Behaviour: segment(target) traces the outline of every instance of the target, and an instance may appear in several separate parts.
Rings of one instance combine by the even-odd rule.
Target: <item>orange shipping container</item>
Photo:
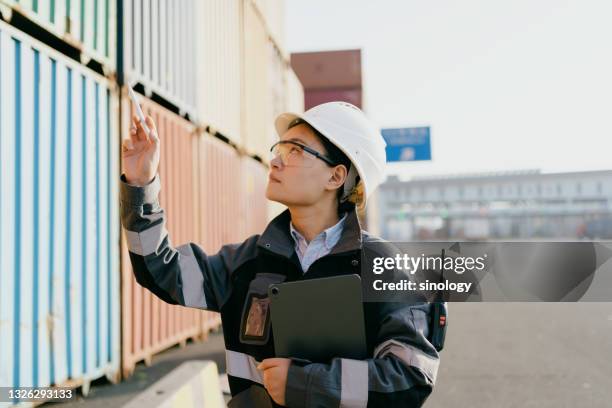
[[[216,253],[223,244],[238,242],[243,238],[243,213],[241,181],[242,173],[240,166],[240,157],[238,153],[233,147],[218,139],[204,132],[198,137],[194,151],[198,165],[199,179],[197,192],[198,196],[198,216],[200,220],[197,235],[199,244],[206,253]]]
[[[206,335],[209,329],[215,328],[220,322],[218,314],[210,312],[167,304],[139,285],[134,278],[124,238],[122,244],[122,370],[125,378],[133,372],[136,363],[142,360],[149,364],[153,355],[176,344],[184,344],[188,338],[200,338]],[[198,174],[193,152],[198,138],[194,126],[189,122],[146,99],[140,98],[144,113],[152,116],[157,125],[162,149],[159,172],[162,184],[160,203],[167,215],[167,228],[173,243],[184,243],[197,240],[199,232],[198,224],[206,221],[195,222],[198,211],[194,197],[199,183],[197,179]],[[124,89],[122,93],[122,133],[129,129],[132,107]]]
[[[265,196],[268,172],[267,167],[260,162],[248,156],[240,156],[234,148],[209,134],[204,134],[198,138],[197,157],[199,168],[198,208],[200,220],[199,243],[206,253],[215,253],[225,244],[242,242],[251,235],[262,233],[268,223],[268,201]]]

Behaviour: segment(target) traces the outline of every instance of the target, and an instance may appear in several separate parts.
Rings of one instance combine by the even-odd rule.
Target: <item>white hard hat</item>
[[[343,201],[348,196],[355,185],[357,173],[364,184],[364,200],[369,197],[383,181],[386,161],[385,142],[379,130],[365,115],[360,109],[350,103],[342,102],[327,102],[313,107],[302,114],[288,112],[280,114],[275,121],[275,126],[279,137],[283,135],[294,120],[300,118],[309,124],[323,135],[349,158],[352,164],[344,185]]]

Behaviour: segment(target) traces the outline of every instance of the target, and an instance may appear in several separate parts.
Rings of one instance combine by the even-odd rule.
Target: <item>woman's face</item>
[[[325,162],[302,150],[303,160],[289,160],[296,163],[284,164],[280,157],[274,157],[271,161],[267,188],[265,197],[288,206],[305,206],[312,205],[318,202],[327,194],[336,194],[335,187],[342,185],[345,172],[337,169],[342,166],[330,167]],[[307,125],[301,124],[291,128],[284,133],[280,140],[292,140],[304,144],[322,154],[326,154],[323,144]],[[290,147],[290,144],[285,146]]]

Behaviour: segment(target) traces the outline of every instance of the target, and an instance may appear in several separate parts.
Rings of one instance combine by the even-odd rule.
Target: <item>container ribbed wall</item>
[[[200,228],[199,232],[200,244],[207,253],[216,253],[223,244],[239,242],[243,237],[243,227],[244,219],[241,188],[242,172],[240,165],[240,157],[237,151],[227,144],[203,132],[198,139],[197,158],[199,166],[199,193],[198,208],[200,219],[199,224]]]
[[[203,24],[198,19],[196,3],[200,0],[125,0],[123,4],[124,22],[123,29],[124,49],[123,70],[127,83],[139,83],[145,87],[147,95],[155,94],[177,107],[182,114],[187,114],[193,120],[197,115],[197,58],[196,54],[201,40],[196,36],[196,24]]]
[[[238,145],[242,145],[241,124],[242,54],[242,13],[241,0],[208,0],[197,2],[197,12],[198,20],[196,37],[198,41],[197,46],[198,69],[197,78],[197,119],[203,124],[211,127]]]
[[[268,149],[271,144],[272,138],[270,131],[270,126],[272,95],[268,80],[270,73],[270,53],[268,37],[266,33],[264,24],[251,1],[245,0],[243,4],[244,26],[244,78],[243,125],[244,147],[249,154],[256,155],[263,160],[268,160]]]
[[[119,290],[118,205],[118,140],[114,137],[116,126],[117,96],[113,84],[0,21],[0,198],[0,372],[0,386],[43,386],[67,384],[83,384],[85,394],[91,380],[105,375],[116,381],[120,362],[120,331],[119,308],[116,296]]]
[[[270,116],[268,119],[268,131],[274,143],[278,137],[274,125],[274,121],[277,116],[287,110],[287,94],[286,61],[284,60],[281,52],[273,42],[268,42],[269,61],[268,66],[268,86],[271,99],[270,104]]]
[[[285,0],[244,0],[247,2],[252,2],[261,15],[263,20],[265,23],[267,31],[280,48],[284,49],[285,45]]]

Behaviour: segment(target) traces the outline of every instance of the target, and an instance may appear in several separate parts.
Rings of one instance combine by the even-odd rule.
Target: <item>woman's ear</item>
[[[346,166],[342,165],[336,165],[333,169],[328,181],[330,183],[330,187],[334,189],[344,184],[347,176],[347,171]]]

